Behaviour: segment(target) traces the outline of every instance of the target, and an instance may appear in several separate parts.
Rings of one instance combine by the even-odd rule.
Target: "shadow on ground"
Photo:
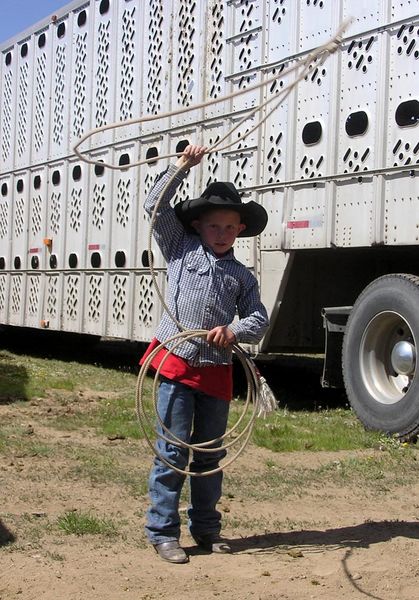
[[[0,547],[5,546],[8,544],[12,543],[16,540],[15,536],[6,526],[2,521],[0,518]]]
[[[315,552],[321,549],[354,548],[367,548],[376,543],[387,542],[396,537],[402,537],[414,539],[419,539],[419,522],[395,521],[378,521],[363,523],[353,526],[321,530],[301,530],[297,531],[272,533],[261,535],[255,535],[238,539],[229,539],[233,552],[284,550],[300,550],[304,553]]]

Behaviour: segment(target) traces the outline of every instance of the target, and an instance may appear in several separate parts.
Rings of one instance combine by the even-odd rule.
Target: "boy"
[[[145,210],[151,215],[161,192],[171,176],[180,169],[160,202],[154,225],[153,233],[167,263],[168,287],[167,302],[169,310],[185,329],[208,329],[207,339],[197,338],[184,342],[166,361],[161,371],[158,398],[158,412],[163,422],[175,436],[189,443],[199,443],[221,437],[226,431],[229,405],[232,395],[232,343],[258,343],[269,325],[266,310],[261,302],[256,279],[247,268],[235,259],[232,248],[237,236],[258,235],[266,226],[267,214],[264,208],[254,202],[244,204],[234,186],[229,183],[216,182],[209,185],[200,198],[187,200],[171,208],[170,200],[191,167],[201,163],[206,147],[191,145],[184,150],[183,155],[160,176],[145,202]],[[151,505],[147,513],[146,534],[161,558],[172,563],[187,563],[188,557],[179,544],[180,531],[179,500],[185,477],[155,458],[149,481]],[[220,514],[215,507],[221,496],[222,471],[208,476],[190,477],[190,505],[188,512],[190,533],[200,547],[213,552],[231,552],[230,546],[220,537]],[[158,453],[171,463],[184,471],[189,461],[189,451],[158,439]],[[225,449],[212,453],[194,451],[190,471],[203,472],[217,468],[219,462],[225,455]],[[158,345],[179,332],[179,327],[165,311],[153,341],[142,360]],[[152,366],[156,368],[166,353],[165,348],[153,359]],[[240,318],[233,322],[236,312]]]

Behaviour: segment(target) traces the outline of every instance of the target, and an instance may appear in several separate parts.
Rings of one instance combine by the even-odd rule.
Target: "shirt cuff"
[[[245,328],[242,327],[238,321],[231,323],[228,327],[233,333],[234,334],[236,338],[236,342],[239,343],[243,341],[243,335],[245,335]]]
[[[184,180],[188,173],[188,171],[184,171],[183,169],[179,169],[175,164],[171,163],[168,167],[166,173],[171,176],[177,173],[175,177],[174,176],[174,180],[181,182]]]

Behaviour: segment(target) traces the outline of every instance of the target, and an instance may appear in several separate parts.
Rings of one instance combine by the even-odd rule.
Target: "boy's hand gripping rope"
[[[157,212],[161,199],[176,176],[176,171],[166,184],[160,195],[152,214],[150,225],[148,243],[148,254],[151,277],[162,306],[178,327],[180,332],[155,348],[149,355],[143,364],[138,376],[136,391],[136,412],[146,441],[156,456],[165,464],[181,474],[200,477],[212,475],[224,469],[240,456],[249,441],[256,418],[267,414],[277,408],[277,402],[265,379],[261,376],[253,361],[238,344],[233,344],[232,349],[241,363],[245,372],[247,381],[247,394],[242,413],[237,422],[220,437],[197,444],[189,444],[176,437],[163,423],[157,409],[157,388],[160,371],[169,354],[175,351],[178,346],[191,338],[206,337],[208,330],[185,330],[168,308],[157,282],[152,259],[152,233]],[[152,115],[103,126],[93,130],[81,137],[74,147],[75,154],[84,162],[116,170],[124,170],[159,160],[178,156],[178,153],[168,154],[138,161],[125,166],[115,165],[87,158],[79,149],[84,142],[95,134],[107,130],[172,116],[218,103],[224,102],[234,97],[268,85],[294,71],[298,73],[293,81],[246,114],[229,132],[206,151],[207,154],[222,151],[242,141],[262,125],[298,84],[308,74],[315,60],[324,61],[332,53],[336,51],[342,41],[342,35],[351,20],[347,20],[339,28],[335,36],[326,43],[312,52],[302,61],[298,61],[292,66],[264,81],[220,98],[209,100],[203,103],[156,115]],[[155,432],[158,438],[179,447],[201,452],[219,452],[241,442],[240,447],[232,457],[215,469],[201,473],[177,468],[161,456],[148,432],[155,428],[145,410],[143,388],[146,375],[152,361],[157,354],[169,342],[174,342],[174,346],[163,359],[155,374],[153,385],[153,399],[155,416],[164,433]],[[253,127],[237,140],[222,146],[225,140],[247,120],[270,104],[273,100],[277,101]],[[252,412],[247,423],[238,434],[238,429],[242,424],[249,409],[252,404]]]

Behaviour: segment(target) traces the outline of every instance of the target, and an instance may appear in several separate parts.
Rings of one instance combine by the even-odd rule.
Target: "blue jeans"
[[[162,378],[159,386],[158,405],[158,412],[163,422],[175,436],[188,443],[198,443],[217,438],[225,433],[230,402],[207,395],[180,383]],[[146,533],[150,542],[156,544],[180,539],[179,501],[181,492],[186,476],[173,470],[156,457],[151,472],[149,482],[149,492],[151,505],[147,512]],[[192,535],[200,535],[206,533],[219,533],[221,528],[221,515],[215,508],[221,496],[222,482],[222,471],[209,476],[190,477],[190,505],[188,510],[189,526]],[[177,447],[161,439],[157,439],[156,446],[159,453],[170,463],[183,470],[187,467],[189,460],[189,449]],[[190,468],[193,472],[202,472],[214,469],[226,454],[226,450],[208,453],[194,451]],[[157,431],[161,432],[161,427],[157,426]],[[220,446],[222,441],[213,446]]]

